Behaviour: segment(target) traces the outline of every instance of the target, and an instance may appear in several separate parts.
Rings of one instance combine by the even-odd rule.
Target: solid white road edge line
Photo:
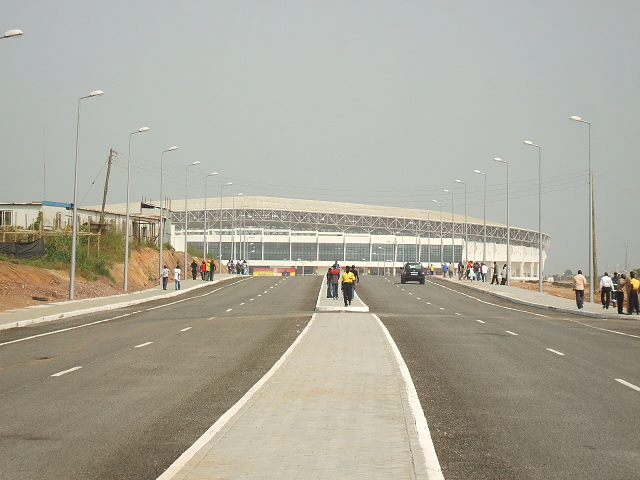
[[[261,379],[234,405],[217,420],[199,439],[176,460],[157,480],[168,480],[173,478],[188,462],[201,449],[205,446],[210,439],[214,437],[217,432],[224,427],[229,420],[260,390],[265,383],[269,381],[287,360],[301,341],[306,335],[315,320],[317,314],[314,313],[308,324],[285,353]]]
[[[59,377],[68,373],[78,370],[82,368],[82,366],[78,366],[67,370],[59,372],[55,374],[52,374],[51,377]]]
[[[637,386],[633,384],[622,379],[614,379],[618,382],[632,389],[640,392],[640,387]]]
[[[397,346],[386,327],[376,314],[372,314],[378,323],[392,349],[402,376],[404,381],[410,409],[414,418],[419,441],[423,454],[428,474],[430,480],[445,480],[438,460],[425,416],[407,366],[403,359]]]

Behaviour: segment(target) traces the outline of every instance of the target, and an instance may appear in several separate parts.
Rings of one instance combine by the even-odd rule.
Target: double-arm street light
[[[479,170],[474,170],[474,173],[484,176],[484,187],[483,216],[483,264],[487,265],[486,264],[486,232],[487,228],[486,223],[486,199],[487,201],[486,194],[486,174]]]
[[[213,176],[217,176],[219,172],[213,172],[205,176],[205,180],[204,191],[205,195],[204,202],[204,235],[203,256],[204,256],[203,260],[207,259],[208,248],[207,239],[207,181],[208,177]]]
[[[187,256],[188,244],[187,240],[188,228],[188,210],[187,206],[188,192],[188,168],[198,165],[202,162],[198,161],[195,161],[185,167],[185,197],[184,216],[185,214],[184,223],[184,261],[184,267],[182,279],[187,279]]]
[[[543,293],[543,274],[542,270],[543,266],[542,261],[542,239],[541,216],[541,172],[542,174],[541,165],[541,147],[528,140],[522,142],[526,145],[534,147],[538,149],[539,164],[538,167],[539,172],[538,179],[538,192],[539,228],[539,266],[538,270],[539,282],[539,291]],[[510,272],[507,273],[510,275]]]
[[[160,172],[160,214],[159,237],[160,250],[159,259],[159,265],[160,283],[162,284],[163,257],[163,246],[164,240],[165,224],[163,214],[163,201],[164,203],[163,194],[163,157],[164,153],[165,153],[177,150],[178,148],[177,146],[173,146],[166,150],[161,153]]]
[[[509,163],[501,158],[494,158],[494,161],[505,164],[506,166],[506,205],[507,227],[507,285],[510,285],[511,271],[510,241],[510,228],[509,195]]]
[[[130,176],[131,144],[132,136],[136,134],[146,132],[151,129],[148,127],[140,127],[137,131],[130,133],[128,150],[127,173],[127,184],[126,207],[125,244],[124,271],[124,292],[128,291],[128,270],[130,226]]]
[[[220,220],[219,243],[219,255],[220,267],[222,268],[222,232],[223,218],[222,220],[223,213],[222,198],[223,192],[223,188],[229,186],[233,185],[232,181],[221,185],[220,190]]]
[[[441,266],[444,262],[443,253],[443,229],[442,208],[442,202],[438,200],[434,199],[432,201],[438,204],[439,204],[440,210],[440,215],[439,219],[440,223],[440,237],[441,241],[440,256],[440,260]]]
[[[454,211],[454,196],[453,192],[448,190],[449,189],[444,189],[443,192],[450,194],[451,198],[451,212],[452,234],[452,262],[450,263],[454,264],[455,262],[455,234]]]
[[[0,37],[0,39],[11,38],[15,38],[19,37],[23,35],[23,31],[22,31],[18,29],[11,29],[13,30],[6,31],[3,36],[4,37]]]
[[[78,99],[77,120],[76,150],[75,161],[74,185],[73,202],[72,236],[70,273],[69,296],[70,301],[74,299],[75,289],[75,279],[77,240],[77,190],[78,178],[79,156],[80,113],[81,100],[102,95],[104,92],[100,90],[96,90],[85,96]],[[5,38],[11,31],[10,31],[5,34]],[[20,36],[22,32],[18,30]]]
[[[236,230],[235,223],[235,200],[236,196],[241,197],[241,196],[245,195],[242,193],[238,193],[233,197],[232,198],[232,225],[231,223],[232,229],[232,258],[235,259],[236,257],[236,248],[235,234]]]
[[[589,203],[589,246],[588,248],[589,260],[588,264],[589,268],[589,303],[594,303],[594,278],[597,272],[594,264],[593,245],[594,212],[593,199],[593,186],[592,179],[593,177],[591,161],[591,122],[584,120],[578,116],[571,116],[570,120],[586,124],[588,125],[588,157],[589,179],[588,185],[589,191],[588,199]]]
[[[464,185],[464,193],[465,201],[464,199],[465,224],[464,228],[465,242],[465,263],[469,261],[468,250],[468,231],[467,208],[467,187],[466,183],[456,178],[455,182]]]

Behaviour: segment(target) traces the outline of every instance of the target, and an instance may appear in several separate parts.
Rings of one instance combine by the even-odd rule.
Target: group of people
[[[247,275],[249,271],[249,268],[246,260],[238,260],[234,262],[234,260],[229,260],[227,266],[229,274]]]
[[[640,287],[640,279],[638,279],[635,271],[631,271],[628,276],[623,273],[614,272],[613,277],[610,277],[606,271],[600,280],[601,303],[603,309],[608,309],[610,305],[617,308],[618,314],[623,314],[626,300],[626,314],[629,315],[633,314],[640,315],[639,293]],[[582,274],[582,270],[578,270],[578,272],[573,278],[572,286],[575,293],[577,308],[582,309],[584,305],[584,296],[585,288],[588,283],[586,277]]]
[[[355,265],[344,267],[344,272],[341,273],[339,263],[336,261],[333,266],[329,267],[326,274],[327,282],[327,298],[338,299],[338,285],[341,284],[342,294],[345,306],[351,305],[355,292],[355,287],[359,280],[358,270],[356,269]]]
[[[199,267],[195,260],[191,263],[192,275],[194,281],[197,278],[198,268],[200,272],[201,279],[207,281],[211,281],[214,279],[214,275],[217,270],[217,265],[216,267],[215,261],[203,259],[202,263]]]
[[[465,279],[470,281],[487,282],[489,271],[489,266],[483,262],[476,262],[468,261],[466,265],[461,262],[457,263],[458,276],[459,280]],[[498,266],[497,262],[494,262],[491,271],[491,284],[495,284],[506,285],[507,281],[508,269],[507,264],[504,264],[501,270]]]
[[[173,269],[175,288],[176,290],[180,290],[180,288],[182,273],[180,266],[176,265],[177,266]],[[164,290],[167,290],[170,272],[169,268],[164,264],[162,271],[162,285]]]

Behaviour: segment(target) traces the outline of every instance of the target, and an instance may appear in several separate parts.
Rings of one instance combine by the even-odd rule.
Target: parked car
[[[402,269],[401,278],[401,283],[403,284],[409,281],[418,281],[422,284],[426,283],[425,282],[426,270],[422,264],[423,263],[406,263]]]

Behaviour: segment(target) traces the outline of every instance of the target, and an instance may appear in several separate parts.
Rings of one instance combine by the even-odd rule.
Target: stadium
[[[189,251],[219,257],[223,261],[245,259],[252,269],[290,269],[299,274],[322,273],[337,260],[342,264],[354,264],[367,273],[394,272],[406,262],[417,261],[440,268],[443,263],[454,263],[468,260],[502,265],[507,263],[507,225],[486,221],[486,233],[483,220],[440,210],[425,210],[345,203],[284,198],[236,196],[201,199],[173,200],[170,209],[170,225],[167,229],[167,239],[178,251],[185,248],[185,230]],[[510,238],[512,278],[538,278],[539,264],[538,232],[510,225]],[[543,233],[543,250],[550,246],[550,237]]]

